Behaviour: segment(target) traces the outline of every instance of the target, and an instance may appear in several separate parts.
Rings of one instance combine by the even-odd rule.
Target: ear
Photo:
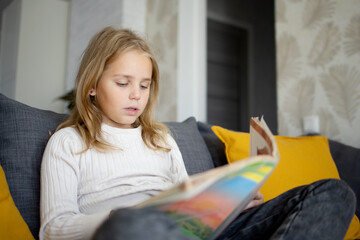
[[[96,94],[96,90],[92,88],[89,92],[90,97],[91,96],[95,96]]]

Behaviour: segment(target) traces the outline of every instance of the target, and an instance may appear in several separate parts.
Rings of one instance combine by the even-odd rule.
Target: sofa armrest
[[[348,184],[353,190],[358,200],[356,211],[357,216],[360,216],[360,149],[352,147],[336,141],[328,139],[331,154],[339,173],[341,179],[348,183]]]

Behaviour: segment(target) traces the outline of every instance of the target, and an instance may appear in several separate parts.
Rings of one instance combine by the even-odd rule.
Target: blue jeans
[[[291,240],[302,239],[343,239],[354,214],[355,211],[356,199],[354,194],[348,185],[342,181],[333,179],[319,181],[312,184],[295,188],[247,212],[240,214],[223,232],[217,239],[279,239],[287,239]]]
[[[298,187],[284,193],[276,198],[246,212],[240,214],[220,235],[216,240],[235,239],[289,239],[293,240],[300,239],[343,239],[355,211],[355,207],[356,201],[354,193],[346,183],[342,181],[333,179],[319,181],[309,185]],[[163,213],[151,208],[146,208],[142,209],[121,209],[116,211],[98,230],[94,237],[94,240],[103,240],[132,239],[136,240],[145,239],[154,239],[159,240],[163,239],[186,240],[190,238],[182,234],[180,229],[173,220]]]

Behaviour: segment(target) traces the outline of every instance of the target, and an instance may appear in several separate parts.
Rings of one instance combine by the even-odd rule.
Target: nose
[[[141,96],[140,92],[140,88],[135,86],[134,85],[131,89],[131,91],[129,97],[132,100],[139,100]]]

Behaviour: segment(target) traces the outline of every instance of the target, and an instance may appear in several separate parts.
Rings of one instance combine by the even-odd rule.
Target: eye
[[[145,81],[141,83],[140,86],[141,89],[148,89],[150,87],[151,83],[151,81]]]
[[[117,85],[121,87],[124,87],[128,85],[128,83],[118,82],[116,82]]]

